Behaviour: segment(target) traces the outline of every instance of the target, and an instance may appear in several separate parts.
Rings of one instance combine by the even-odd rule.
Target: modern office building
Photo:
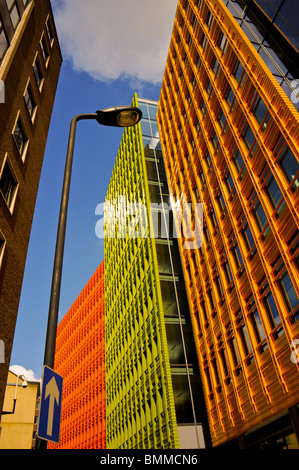
[[[299,63],[299,29],[298,4],[296,0],[257,0],[253,1],[249,0],[225,0],[223,2],[257,52],[269,70],[298,110],[299,106],[299,95],[295,96],[298,91]]]
[[[157,120],[172,203],[185,199],[189,203],[203,203],[202,246],[196,249],[184,249],[184,238],[178,239],[207,411],[213,445],[265,446],[270,445],[287,447],[289,442],[299,440],[298,412],[299,392],[299,369],[297,349],[299,334],[299,279],[298,275],[299,233],[299,150],[299,118],[293,80],[297,73],[298,57],[298,9],[297,2],[196,0],[180,0],[178,4],[158,107]]]
[[[64,317],[58,325],[54,368],[56,372],[62,375],[64,380],[63,385],[60,438],[58,444],[48,443],[48,448],[55,449],[104,449],[106,444],[105,405],[105,355],[104,332],[105,328],[104,317],[104,262],[102,262]]]
[[[22,283],[28,244],[47,136],[51,115],[62,59],[49,0],[40,0],[36,3],[32,0],[0,0],[0,179],[0,343],[1,347],[0,376],[0,411],[2,409]]]
[[[31,449],[35,448],[35,442],[38,411],[39,407],[40,391],[40,381],[29,381],[25,376],[20,376],[9,370],[7,381],[0,432],[0,449]]]
[[[132,104],[142,109],[143,117],[139,124],[124,130],[105,201],[105,238],[104,247],[105,269],[105,342],[106,384],[106,424],[107,448],[130,449],[165,449],[206,447],[209,443],[209,434],[189,312],[177,243],[173,236],[171,223],[167,222],[169,214],[169,195],[156,121],[157,102],[138,98],[135,94]]]

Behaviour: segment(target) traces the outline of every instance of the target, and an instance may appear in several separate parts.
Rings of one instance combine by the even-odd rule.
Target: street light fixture
[[[142,117],[142,113],[140,109],[136,107],[132,106],[129,107],[125,106],[121,106],[117,107],[109,108],[102,110],[96,111],[97,117],[97,122],[100,124],[117,127],[128,127],[134,125],[138,123]]]
[[[126,127],[133,126],[139,122],[142,117],[142,113],[140,109],[134,106],[118,106],[96,111],[94,114],[81,114],[74,117],[71,121],[69,135],[62,192],[56,243],[51,290],[48,320],[45,350],[44,360],[44,364],[53,370],[54,364],[55,348],[57,327],[59,303],[63,258],[65,238],[67,215],[71,176],[76,129],[77,122],[83,120],[95,120],[102,125],[118,127]]]
[[[15,393],[13,401],[13,407],[12,411],[2,411],[2,413],[3,415],[14,414],[15,412],[16,403],[17,399],[17,387],[19,386],[23,386],[21,387],[26,388],[28,385],[24,375],[19,374],[16,379],[15,389]],[[23,383],[19,385],[18,382],[19,377],[21,377],[23,381]],[[9,383],[6,385],[15,385]]]
[[[70,186],[73,156],[77,121],[83,120],[95,120],[102,125],[118,127],[128,127],[136,124],[142,119],[142,113],[140,109],[134,106],[118,106],[96,111],[94,114],[81,114],[74,117],[71,122],[69,134],[69,138],[66,158],[65,169],[58,226],[56,244],[52,281],[47,332],[44,361],[44,364],[53,369],[54,365],[55,346],[59,304],[61,280],[64,246],[65,238],[67,214]]]

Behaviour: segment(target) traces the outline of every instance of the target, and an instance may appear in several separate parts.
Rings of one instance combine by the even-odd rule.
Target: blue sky
[[[49,132],[31,234],[11,360],[11,366],[19,365],[39,380],[42,372],[57,225],[70,120],[77,114],[94,112],[98,109],[114,106],[130,104],[135,91],[142,97],[158,101],[177,1],[173,0],[150,0],[126,0],[121,3],[117,0],[54,0],[52,4],[64,61],[61,71]],[[95,213],[96,206],[104,201],[123,130],[100,126],[94,120],[78,123],[76,138],[63,268],[59,321],[63,317],[103,259],[103,241],[96,237],[95,225],[99,218]],[[115,13],[120,4],[127,7]],[[160,19],[157,23],[157,12],[160,5]],[[80,7],[84,2],[84,18]],[[97,30],[91,34],[92,26],[97,26]],[[113,25],[118,33],[112,36]]]

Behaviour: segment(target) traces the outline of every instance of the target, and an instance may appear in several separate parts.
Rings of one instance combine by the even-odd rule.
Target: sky
[[[177,0],[81,0],[52,0],[53,12],[63,57],[63,63],[60,75],[43,164],[30,239],[11,359],[11,369],[29,379],[41,379],[42,372],[58,218],[70,121],[76,114],[93,113],[97,110],[114,106],[131,104],[134,92],[140,97],[158,101],[177,4]],[[96,236],[95,225],[101,216],[95,214],[96,206],[104,201],[123,131],[119,128],[100,126],[94,121],[81,121],[77,126],[65,245],[59,313],[59,322],[69,309],[103,259],[103,241]]]

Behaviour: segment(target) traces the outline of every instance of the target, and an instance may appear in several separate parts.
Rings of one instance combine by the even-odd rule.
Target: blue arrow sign
[[[40,438],[56,443],[60,442],[59,441],[62,394],[63,377],[45,365],[43,369],[42,388],[37,436]]]

